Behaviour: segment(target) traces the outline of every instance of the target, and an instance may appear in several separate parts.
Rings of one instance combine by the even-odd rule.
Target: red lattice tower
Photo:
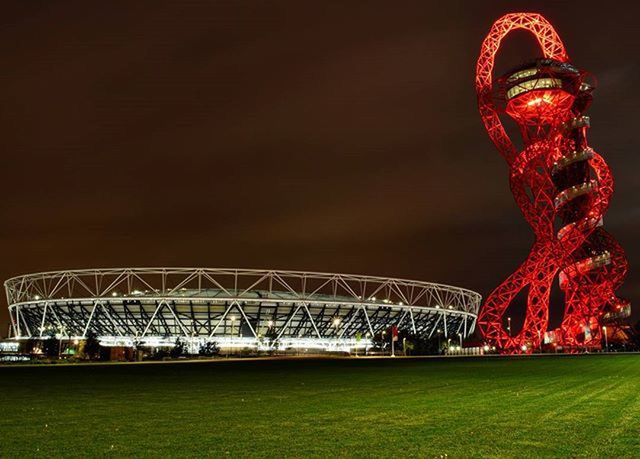
[[[527,258],[520,267],[487,297],[477,323],[487,342],[506,353],[532,352],[546,341],[574,351],[584,347],[600,347],[601,325],[608,320],[628,316],[630,309],[629,301],[616,297],[615,290],[623,283],[628,267],[622,248],[602,227],[602,218],[608,207],[613,190],[613,178],[604,160],[588,146],[586,137],[590,119],[582,114],[591,103],[593,86],[587,73],[571,65],[563,44],[553,27],[539,14],[516,13],[505,15],[494,23],[482,45],[476,72],[476,86],[480,113],[489,136],[510,167],[510,185],[516,201],[535,234],[535,241]],[[495,57],[505,36],[517,29],[526,30],[537,39],[543,57],[516,69],[498,80],[495,89],[492,76]],[[510,326],[505,329],[504,316],[517,295],[528,288],[526,317],[522,329],[513,336]],[[564,318],[559,329],[548,332],[549,302],[551,287],[557,277],[565,298]],[[517,122],[525,147],[519,152],[507,134],[500,118],[499,113],[505,113]]]

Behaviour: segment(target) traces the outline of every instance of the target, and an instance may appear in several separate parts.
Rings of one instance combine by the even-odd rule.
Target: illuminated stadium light
[[[179,337],[193,350],[207,342],[216,342],[221,348],[269,350],[278,349],[309,349],[343,352],[372,346],[371,338],[392,326],[429,338],[444,331],[445,336],[468,336],[474,331],[481,297],[477,292],[453,286],[417,281],[366,276],[288,271],[237,269],[171,268],[123,268],[78,270],[30,274],[9,279],[5,283],[11,321],[11,337],[18,340],[42,337],[47,329],[64,330],[64,339],[79,340],[94,332],[103,346],[173,346]],[[376,295],[385,299],[377,302]]]

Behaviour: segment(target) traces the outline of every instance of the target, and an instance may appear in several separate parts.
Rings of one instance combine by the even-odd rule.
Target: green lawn
[[[402,457],[539,456],[640,457],[640,354],[512,359],[381,359],[295,360],[123,365],[92,365],[0,368],[0,455],[4,457],[39,456],[196,456],[209,455],[293,457]]]

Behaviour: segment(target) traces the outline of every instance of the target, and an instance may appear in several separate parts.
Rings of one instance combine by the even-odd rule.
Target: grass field
[[[19,367],[0,367],[0,452],[3,457],[42,456],[229,456],[400,457],[541,456],[640,457],[640,354],[512,359],[397,359],[279,360],[164,364]]]

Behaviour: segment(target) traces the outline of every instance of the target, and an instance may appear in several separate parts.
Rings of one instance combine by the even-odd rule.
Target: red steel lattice
[[[600,346],[601,325],[609,319],[627,315],[630,310],[629,302],[616,296],[615,292],[625,278],[628,266],[622,247],[602,228],[602,218],[608,207],[613,190],[613,177],[603,158],[589,147],[586,137],[590,119],[582,114],[589,106],[593,88],[586,73],[572,66],[561,40],[549,22],[539,14],[515,13],[506,15],[496,21],[482,44],[476,70],[476,87],[481,117],[490,138],[510,166],[510,185],[517,204],[534,232],[535,241],[527,258],[520,267],[488,296],[480,313],[478,326],[486,341],[506,353],[532,352],[546,342],[573,350]],[[543,57],[498,80],[499,89],[494,88],[493,71],[495,58],[503,40],[509,33],[519,28],[536,37]],[[564,318],[559,329],[548,332],[550,291],[556,277],[565,298]],[[519,293],[527,290],[527,311],[522,329],[515,335],[504,323],[507,310]],[[499,116],[503,111],[517,123],[522,134],[524,147],[519,152],[506,132]]]

